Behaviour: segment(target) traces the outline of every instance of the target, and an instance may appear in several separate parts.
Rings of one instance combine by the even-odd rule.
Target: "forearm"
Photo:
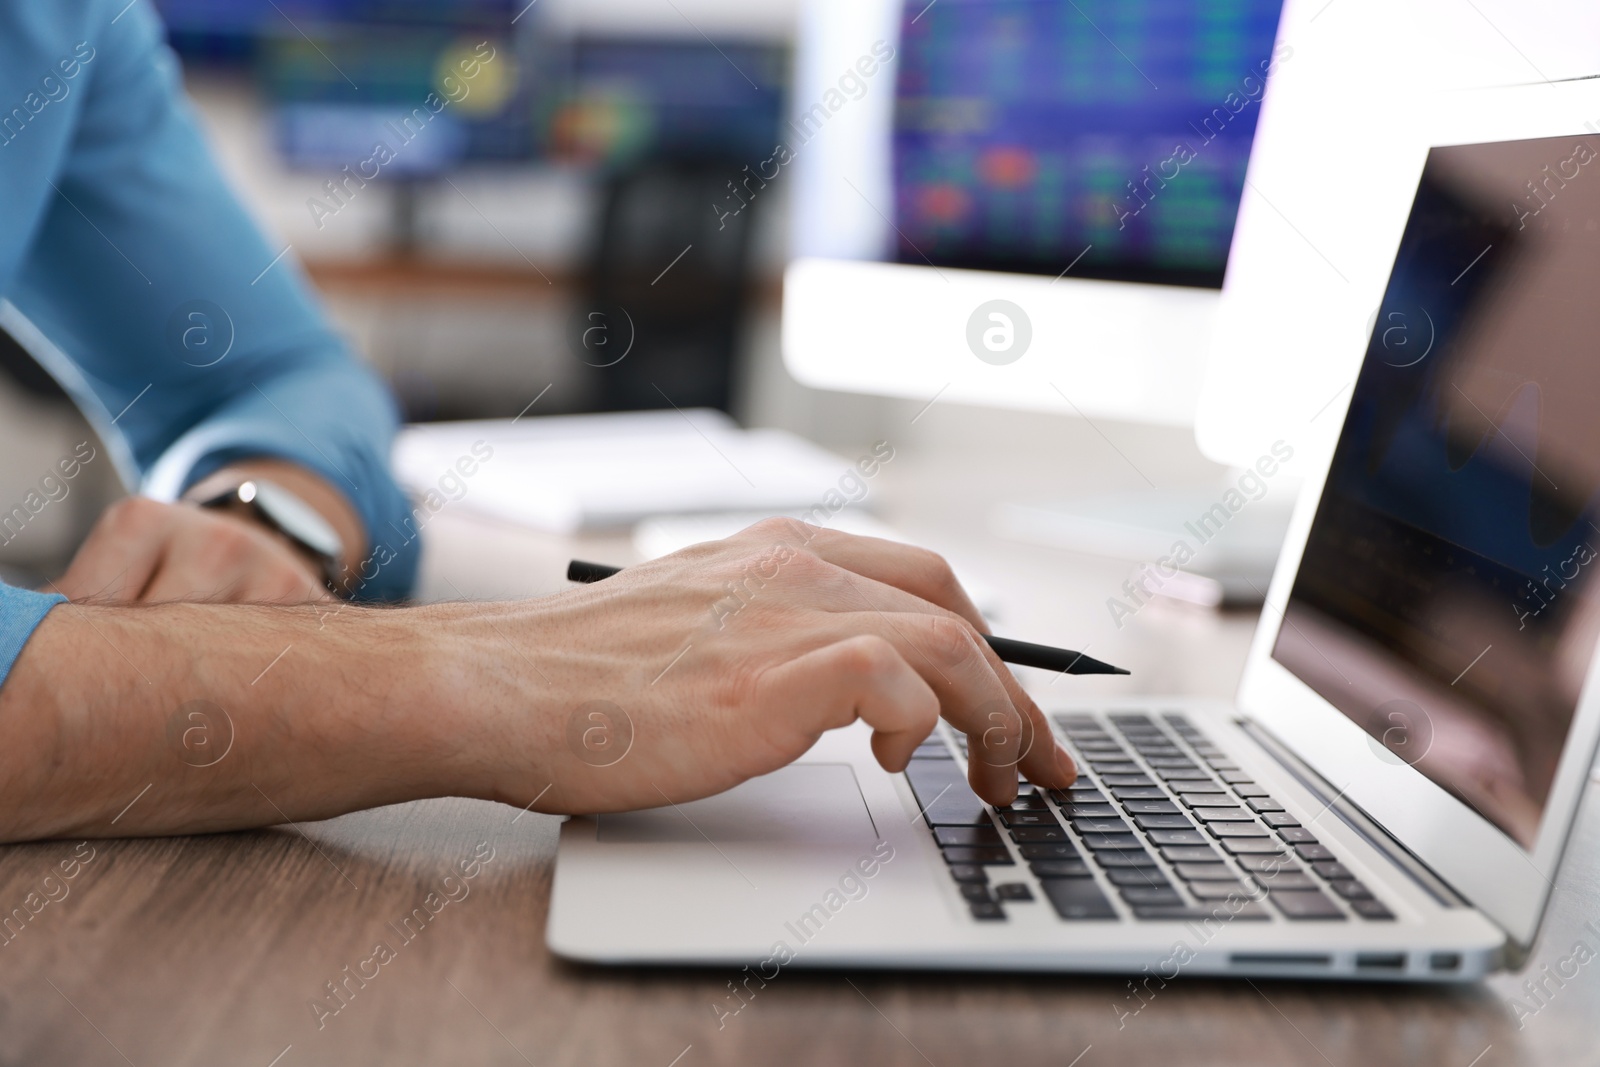
[[[213,831],[317,818],[412,798],[468,792],[465,747],[472,732],[434,695],[449,676],[430,669],[433,655],[418,609],[398,611],[167,604],[148,607],[57,606],[33,635],[0,692],[0,840],[63,836],[114,836]],[[223,712],[192,719],[193,701],[204,701]]]

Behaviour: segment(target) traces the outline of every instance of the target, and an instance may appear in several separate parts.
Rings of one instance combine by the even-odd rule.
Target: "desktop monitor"
[[[1153,0],[1135,6],[1112,0],[820,0],[802,10],[798,67],[787,143],[795,179],[794,261],[785,280],[784,348],[789,368],[805,384],[910,397],[948,399],[1180,425],[1191,424],[1261,99],[1282,54],[1274,48],[1280,0]]]
[[[1361,0],[1328,8],[1325,0],[1286,0],[1279,37],[1294,53],[1276,72],[1264,106],[1241,207],[1195,425],[1201,451],[1221,461],[1245,466],[1278,439],[1292,442],[1308,459],[1330,452],[1370,337],[1376,336],[1395,363],[1418,357],[1434,343],[1434,325],[1426,308],[1379,308],[1417,186],[1418,133],[1438,94],[1456,94],[1476,108],[1485,90],[1524,84],[1541,88],[1600,75],[1600,6],[1589,0],[1412,0]],[[1525,119],[1533,123],[1542,113],[1534,106]],[[1600,127],[1600,113],[1586,118]]]

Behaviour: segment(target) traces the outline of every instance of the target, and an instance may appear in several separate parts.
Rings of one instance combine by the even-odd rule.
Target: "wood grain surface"
[[[1508,975],[1468,988],[1227,981],[1180,977],[1141,1005],[1118,979],[785,971],[732,1017],[713,1012],[732,976],[717,970],[611,970],[568,964],[549,955],[543,937],[558,820],[481,802],[443,799],[395,806],[315,824],[209,837],[15,846],[0,851],[0,906],[46,902],[0,949],[0,1065],[82,1065],[537,1064],[639,1064],[656,1067],[716,1064],[1039,1065],[1431,1065],[1594,1064],[1600,968],[1585,965],[1530,1016],[1511,1005],[1522,978]],[[1532,969],[1558,964],[1599,911],[1595,881],[1600,802],[1592,791]],[[490,852],[473,878],[461,879],[459,863]],[[403,929],[396,926],[416,908],[430,916]],[[379,941],[393,949],[387,962],[372,962]],[[59,867],[87,855],[70,880]],[[342,981],[344,997],[331,998],[326,983]]]

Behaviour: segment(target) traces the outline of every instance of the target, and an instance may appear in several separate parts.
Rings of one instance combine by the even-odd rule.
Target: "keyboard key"
[[[1141,920],[1199,921],[1211,919],[1225,922],[1234,920],[1257,921],[1270,919],[1270,915],[1263,906],[1254,902],[1246,902],[1235,910],[1232,903],[1211,902],[1197,906],[1178,906],[1142,905],[1133,907],[1134,915]]]
[[[948,867],[952,878],[959,883],[987,883],[987,874],[985,868],[979,865],[955,864]]]
[[[1116,816],[1118,813],[1116,808],[1108,802],[1104,803],[1089,803],[1069,802],[1062,805],[1063,814],[1068,816],[1097,817]]]
[[[1227,822],[1254,822],[1254,817],[1250,812],[1238,807],[1196,807],[1191,810],[1193,815],[1204,823]]]
[[[1254,876],[1257,882],[1270,892],[1312,890],[1320,888],[1316,880],[1303,872],[1257,872]]]
[[[1304,873],[1303,869],[1286,855],[1241,855],[1236,857],[1236,862],[1244,869],[1253,873],[1271,874],[1276,873]]]
[[[1207,765],[1215,771],[1235,771],[1239,770],[1237,764],[1226,758],[1208,758],[1206,761]]]
[[[1219,774],[1223,781],[1231,784],[1249,786],[1254,785],[1254,780],[1247,772],[1237,771],[1226,771]]]
[[[1220,822],[1209,824],[1206,829],[1213,835],[1220,838],[1247,838],[1266,837],[1270,836],[1270,831],[1256,823],[1252,822]]]
[[[1235,783],[1232,790],[1238,797],[1249,799],[1264,799],[1269,797],[1268,791],[1257,785],[1246,783]]]
[[[968,883],[959,885],[959,890],[963,898],[970,902],[977,902],[990,901],[994,899],[989,887],[985,884]]]
[[[1002,901],[1032,901],[1034,897],[1031,889],[1026,883],[1004,883],[996,886],[994,890],[996,896]]]
[[[1294,844],[1303,844],[1312,845],[1319,844],[1318,840],[1311,831],[1303,827],[1295,826],[1291,827],[1282,827],[1277,830],[1278,835],[1285,841]]]
[[[1026,826],[1058,826],[1059,822],[1052,812],[1046,811],[1014,810],[1002,810],[997,813],[1003,824],[1009,827]]]
[[[1142,773],[1141,767],[1130,758],[1098,759],[1091,754],[1087,757],[1087,762],[1090,768],[1098,773]]]
[[[1178,790],[1180,801],[1188,806],[1205,805],[1232,804],[1234,799],[1227,794],[1226,787],[1216,782],[1196,782],[1185,782]]]
[[[1042,890],[1060,918],[1067,920],[1115,920],[1119,916],[1092,878],[1044,878],[1040,883]]]
[[[1150,799],[1146,800],[1130,800],[1124,801],[1122,806],[1131,814],[1152,814],[1177,813],[1182,810],[1170,800],[1160,799]],[[1094,814],[1087,812],[1083,814]]]
[[[1096,783],[1089,779],[1085,778],[1080,778],[1068,787],[1068,791],[1075,796],[1086,793],[1093,793],[1098,792],[1099,787]]]
[[[1031,871],[1040,879],[1051,878],[1092,877],[1092,873],[1087,864],[1080,860],[1036,860],[1029,863]]]
[[[1285,811],[1284,807],[1276,801],[1269,798],[1259,798],[1246,801],[1249,806],[1253,810],[1259,813]]]
[[[1108,869],[1135,867],[1156,867],[1155,858],[1141,848],[1133,850],[1104,850],[1093,853],[1094,860],[1102,867]]]
[[[1277,828],[1296,827],[1300,825],[1295,817],[1286,812],[1268,812],[1261,815],[1262,820],[1267,826]]]
[[[1019,850],[1024,860],[1072,860],[1081,859],[1081,854],[1071,842],[1050,842],[1048,843],[1027,843],[1019,845]]]
[[[1202,845],[1207,843],[1207,836],[1198,830],[1191,829],[1187,830],[1154,830],[1147,832],[1152,843],[1161,846],[1171,846]]]
[[[974,919],[985,921],[1003,921],[1007,918],[1001,904],[991,901],[971,902],[968,907]]]
[[[1316,862],[1311,864],[1313,870],[1318,874],[1330,880],[1353,879],[1354,875],[1351,871],[1339,862],[1329,860]]]
[[[1081,834],[1098,833],[1127,833],[1130,829],[1129,825],[1121,818],[1091,817],[1076,817],[1071,820],[1073,828]]]
[[[1212,777],[1206,772],[1195,768],[1193,769],[1158,769],[1156,773],[1164,780],[1173,783],[1172,787],[1176,789],[1187,789],[1190,782],[1209,783]]]
[[[1284,846],[1279,842],[1270,838],[1244,838],[1242,839],[1228,839],[1221,842],[1224,848],[1229,852],[1235,855],[1258,854],[1280,854]]]
[[[1332,900],[1319,891],[1279,892],[1269,893],[1269,900],[1291,920],[1345,920],[1345,915]]]
[[[998,830],[991,826],[934,827],[933,832],[936,842],[942,846],[1001,846],[1003,842]]]
[[[1037,827],[1017,827],[1010,831],[1012,839],[1019,843],[1035,843],[1070,840],[1065,830],[1059,826],[1039,826]]]
[[[1153,767],[1166,767],[1182,769],[1198,769],[1196,764],[1186,756],[1179,755],[1171,756],[1151,756],[1147,754],[1146,761]]]
[[[953,762],[937,760],[915,760],[910,763],[905,774],[926,822],[930,827],[944,825],[992,825],[983,803],[969,787],[965,776]]]
[[[1220,881],[1236,881],[1237,875],[1221,863],[1183,863],[1174,863],[1174,870],[1180,878],[1187,882]]]
[[[1127,886],[1119,889],[1120,894],[1131,905],[1182,905],[1184,901],[1182,896],[1174,889],[1167,887],[1156,888]]]
[[[1143,868],[1131,867],[1107,870],[1107,878],[1114,886],[1125,886],[1165,887],[1170,885],[1159,869],[1152,867]]]
[[[1081,781],[1066,791],[1058,790],[1049,790],[1049,796],[1059,804],[1064,806],[1070,804],[1105,804],[1109,803],[1108,799],[1097,791],[1092,782],[1085,785]]]
[[[969,865],[1011,865],[1015,863],[1008,850],[1003,847],[955,847],[943,849],[943,853],[947,864],[954,865],[960,864]]]
[[[1362,917],[1370,920],[1391,921],[1396,917],[1383,904],[1376,900],[1361,899],[1350,901],[1350,905],[1355,912]]]
[[[1326,846],[1319,844],[1298,844],[1294,849],[1297,855],[1302,859],[1309,862],[1314,861],[1334,860],[1334,854]]]
[[[1019,795],[1008,808],[997,809],[1001,811],[1020,810],[1049,810],[1044,797],[1036,794],[1024,795]]]
[[[1208,846],[1176,846],[1161,848],[1161,856],[1171,863],[1222,863],[1222,858],[1215,850]]]
[[[1154,782],[1146,776],[1141,774],[1108,774],[1101,776],[1103,783],[1108,787],[1154,786]]]
[[[1138,839],[1132,832],[1127,833],[1087,833],[1082,835],[1083,843],[1092,850],[1098,851],[1104,849],[1138,849],[1140,844]]]
[[[1168,800],[1169,796],[1166,791],[1153,785],[1147,786],[1124,786],[1111,788],[1110,793],[1119,800]]]
[[[1159,813],[1157,814],[1139,814],[1134,816],[1134,822],[1140,828],[1146,830],[1160,830],[1193,829],[1194,825],[1186,816],[1176,813]]]
[[[1258,891],[1254,891],[1243,883],[1236,881],[1196,881],[1188,886],[1193,895],[1199,900],[1226,900],[1232,898],[1244,899],[1256,896]]]
[[[1329,884],[1336,894],[1348,900],[1371,899],[1373,895],[1363,883],[1353,879],[1331,880]]]

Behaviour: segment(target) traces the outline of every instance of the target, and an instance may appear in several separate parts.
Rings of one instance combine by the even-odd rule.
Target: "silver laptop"
[[[1594,652],[1600,628],[1600,417],[1600,139],[1543,87],[1532,111],[1481,93],[1470,108],[1492,137],[1420,138],[1414,158],[1396,160],[1397,181],[1416,190],[1338,440],[1302,496],[1234,704],[1155,698],[1053,710],[1051,720],[1083,771],[1070,791],[1023,790],[1014,806],[996,811],[967,788],[962,739],[942,731],[927,740],[903,775],[878,768],[861,725],[827,735],[800,762],[713,798],[644,812],[571,819],[563,826],[548,931],[551,948],[569,958],[606,963],[717,963],[768,979],[782,966],[825,966],[1222,974],[1443,981],[1470,980],[1524,959],[1537,931],[1600,733]]]

